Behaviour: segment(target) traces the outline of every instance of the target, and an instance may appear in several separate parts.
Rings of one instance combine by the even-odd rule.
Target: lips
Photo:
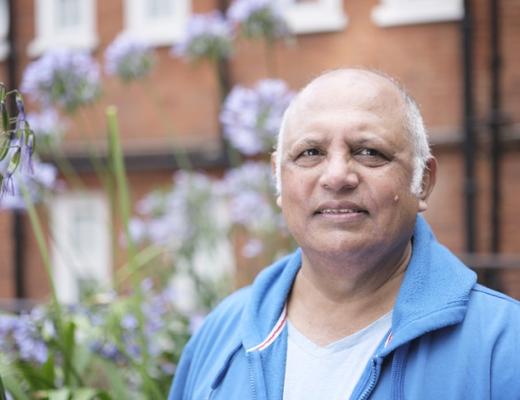
[[[314,214],[329,215],[340,215],[353,214],[364,213],[368,214],[368,211],[357,204],[352,202],[327,202],[319,205]]]

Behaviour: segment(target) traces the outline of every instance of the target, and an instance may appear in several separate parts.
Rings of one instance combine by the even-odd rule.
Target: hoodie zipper
[[[359,400],[367,400],[372,392],[376,384],[379,377],[382,358],[376,356],[376,357],[372,359],[371,365],[371,369],[370,378],[367,386],[358,399]]]

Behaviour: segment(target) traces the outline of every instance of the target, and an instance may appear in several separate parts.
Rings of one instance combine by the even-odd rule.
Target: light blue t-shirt
[[[287,358],[284,387],[284,400],[314,400],[318,399],[337,400],[344,400],[349,398],[370,358],[391,327],[392,312],[386,314],[365,328],[351,335],[323,347],[317,345],[304,336],[288,320],[288,339]]]

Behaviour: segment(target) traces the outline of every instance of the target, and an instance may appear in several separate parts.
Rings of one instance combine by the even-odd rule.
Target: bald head
[[[293,100],[285,112],[279,134],[276,157],[276,178],[277,192],[281,193],[281,169],[284,141],[289,131],[298,120],[305,119],[305,115],[319,109],[324,110],[347,104],[361,107],[372,110],[377,114],[399,116],[393,120],[400,126],[393,127],[404,133],[410,142],[412,148],[414,161],[411,185],[411,190],[415,195],[420,192],[423,173],[426,163],[431,156],[426,132],[420,112],[415,102],[395,80],[381,73],[360,69],[341,69],[324,73],[305,86]]]

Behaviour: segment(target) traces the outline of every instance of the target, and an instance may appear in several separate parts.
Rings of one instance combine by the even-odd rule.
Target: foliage
[[[283,114],[294,94],[283,80],[265,79],[258,82],[253,89],[247,88],[240,85],[236,85],[224,102],[220,116],[220,120],[223,126],[225,136],[236,149],[248,156],[268,153],[274,149],[278,132],[282,119]]]
[[[270,164],[265,159],[273,148],[283,113],[294,94],[282,80],[261,80],[252,89],[237,84],[224,102],[220,117],[225,137],[247,160],[216,176],[193,170],[187,162],[181,163],[184,168],[174,173],[171,186],[156,189],[138,202],[135,214],[126,175],[115,107],[107,108],[108,142],[109,156],[107,162],[99,167],[103,184],[112,205],[113,218],[119,220],[123,229],[124,265],[117,267],[114,289],[96,287],[76,305],[59,304],[55,290],[48,247],[34,202],[43,197],[40,188],[56,186],[56,168],[38,161],[34,146],[57,150],[69,127],[64,118],[97,101],[102,93],[100,67],[93,57],[86,53],[63,49],[50,51],[28,65],[23,77],[22,92],[30,97],[42,111],[26,115],[21,94],[1,88],[0,105],[3,117],[0,166],[3,193],[16,195],[2,197],[0,204],[6,207],[26,207],[51,284],[51,298],[47,303],[18,314],[0,314],[0,397],[5,390],[13,399],[118,399],[165,398],[183,347],[209,310],[232,289],[230,276],[237,258],[270,261],[288,246],[288,234],[275,200]],[[247,37],[262,38],[270,43],[288,33],[272,2],[235,1],[226,17],[218,12],[194,15],[181,42],[172,49],[174,54],[194,61],[205,60],[217,63],[233,55],[234,25]],[[149,75],[157,62],[150,46],[122,33],[105,50],[105,73],[126,82],[141,80]],[[17,111],[11,116],[6,105],[8,96],[14,96]],[[246,237],[240,248],[229,248],[236,234]],[[63,174],[73,183],[74,173],[56,159]],[[158,109],[160,118],[168,111]]]
[[[107,48],[105,52],[105,69],[108,75],[116,75],[124,82],[128,82],[145,77],[150,73],[155,61],[153,50],[147,44],[140,40],[127,34],[119,34],[116,38]]]
[[[283,17],[279,8],[279,4],[271,0],[234,0],[227,13],[228,18],[235,24],[239,26],[242,34],[249,38],[261,38],[271,42],[277,39],[289,36],[290,32],[288,26]]]
[[[35,134],[28,121],[22,96],[17,90],[7,91],[4,85],[0,82],[0,111],[2,115],[2,124],[0,130],[0,208],[24,208],[24,203],[21,197],[20,186],[25,186],[30,193],[33,201],[40,199],[45,192],[54,187],[57,171],[52,165],[40,162],[38,158],[34,156],[36,141]],[[14,97],[16,108],[15,114],[9,112],[8,106],[9,102]]]
[[[100,93],[100,73],[98,65],[89,54],[79,51],[64,49],[55,49],[46,53],[39,59],[29,64],[24,73],[21,86],[22,92],[29,93],[32,99],[47,107],[52,106],[60,108],[68,112],[74,112],[77,108],[95,101]]]
[[[211,61],[216,61],[230,57],[232,53],[232,30],[230,25],[219,11],[214,11],[204,14],[194,14],[188,22],[186,30],[181,41],[172,48],[173,55],[184,57],[191,60],[198,60],[207,59]]]

